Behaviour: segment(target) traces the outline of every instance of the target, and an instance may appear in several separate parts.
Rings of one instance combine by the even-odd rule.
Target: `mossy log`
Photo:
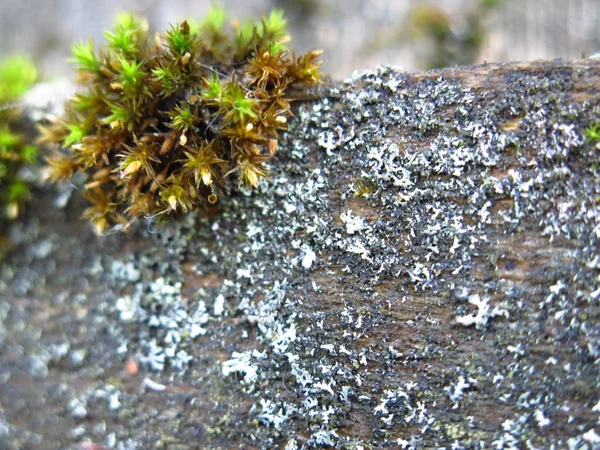
[[[590,59],[466,67],[410,75],[384,67],[323,89],[321,98],[299,103],[270,165],[271,179],[252,192],[228,187],[216,214],[195,214],[164,224],[139,222],[129,233],[97,237],[80,216],[84,206],[73,186],[40,194],[25,216],[5,229],[14,246],[3,261],[0,276],[0,449],[63,449],[314,448],[600,448],[600,385],[600,218],[599,147],[586,136],[586,129],[600,122],[600,61]]]

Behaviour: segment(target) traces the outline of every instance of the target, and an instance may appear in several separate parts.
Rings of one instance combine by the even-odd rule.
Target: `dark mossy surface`
[[[7,230],[16,244],[2,265],[0,280],[0,448],[86,448],[137,449],[230,448],[295,449],[328,446],[338,448],[593,448],[598,445],[600,407],[599,254],[600,218],[599,151],[585,136],[585,129],[600,120],[600,65],[594,60],[451,69],[414,75],[378,68],[328,90],[321,101],[299,104],[270,166],[272,179],[253,192],[232,191],[211,217],[195,215],[160,226],[139,222],[130,233],[97,238],[86,223],[77,219],[84,207],[75,197],[63,209],[52,206],[66,193],[41,195],[39,205]]]

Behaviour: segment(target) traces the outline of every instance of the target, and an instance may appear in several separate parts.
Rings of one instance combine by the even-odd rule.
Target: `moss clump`
[[[28,182],[22,177],[23,166],[37,162],[37,148],[27,143],[24,136],[20,131],[19,116],[21,111],[18,106],[19,99],[33,84],[38,76],[35,66],[26,58],[22,56],[13,56],[0,63],[0,200],[1,216],[11,219],[17,218],[23,204],[30,196],[30,187]]]
[[[93,224],[98,235],[113,225],[123,229],[140,217],[160,217],[188,212],[216,202],[225,176],[236,173],[241,185],[255,188],[268,173],[264,165],[275,153],[278,131],[285,128],[290,112],[289,88],[294,85],[315,86],[320,80],[318,50],[296,58],[283,45],[288,39],[285,20],[279,10],[257,22],[229,25],[223,9],[213,8],[201,23],[185,22],[173,26],[161,36],[157,33],[149,37],[147,24],[129,15],[120,16],[114,30],[104,33],[108,43],[97,53],[91,41],[75,44],[72,49],[80,80],[88,87],[68,104],[64,122],[48,126],[44,131],[45,141],[58,142],[64,149],[49,159],[48,176],[52,181],[68,180],[78,171],[86,174],[85,196],[94,204],[83,213]]]

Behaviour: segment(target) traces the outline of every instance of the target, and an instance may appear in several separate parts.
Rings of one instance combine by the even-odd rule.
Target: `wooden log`
[[[300,103],[271,165],[271,179],[254,192],[241,192],[232,186],[221,198],[220,213],[210,218],[196,214],[162,225],[140,222],[130,233],[96,237],[88,224],[78,219],[84,206],[75,194],[64,207],[65,191],[41,193],[27,215],[6,230],[15,244],[1,266],[0,282],[0,448],[87,449],[300,448],[598,448],[600,405],[599,247],[600,225],[599,148],[586,137],[586,130],[600,121],[600,63],[593,59],[455,68],[413,75],[382,67],[326,89],[318,100]]]

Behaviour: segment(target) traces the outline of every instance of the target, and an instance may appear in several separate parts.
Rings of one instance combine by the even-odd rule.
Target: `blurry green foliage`
[[[595,124],[591,125],[590,126],[586,128],[585,132],[588,140],[593,143],[599,143],[600,141],[600,123]]]
[[[0,63],[0,105],[5,105],[16,100],[24,94],[33,84],[37,78],[37,70],[31,61],[25,57],[20,55],[16,55],[6,59]]]
[[[429,3],[420,4],[412,10],[409,20],[409,26],[413,38],[429,40],[431,44],[430,52],[422,56],[423,65],[425,69],[441,68],[456,65],[466,65],[474,63],[480,51],[486,36],[485,22],[489,14],[501,4],[503,0],[479,0],[471,7],[466,9],[460,17],[455,17],[450,14],[441,6]]]
[[[24,166],[35,162],[37,158],[37,148],[27,142],[20,129],[19,116],[21,112],[18,103],[19,99],[33,85],[37,78],[37,71],[33,63],[24,56],[17,55],[0,62],[0,200],[1,216],[12,219],[17,217],[24,201],[30,197],[30,190],[29,185],[22,177],[21,172]]]

